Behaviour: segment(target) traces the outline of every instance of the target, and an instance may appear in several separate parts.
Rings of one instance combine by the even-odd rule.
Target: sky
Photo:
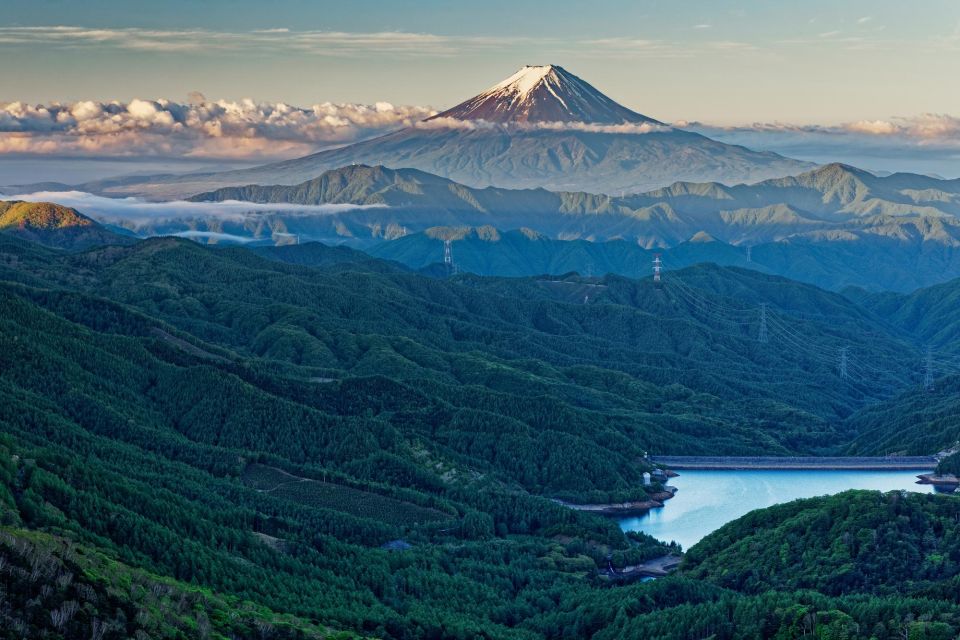
[[[0,184],[12,157],[43,155],[60,157],[207,160],[253,162],[293,156],[402,126],[473,95],[527,64],[558,63],[632,109],[662,121],[690,124],[725,139],[817,159],[825,152],[847,158],[873,158],[878,169],[900,166],[889,155],[905,142],[920,149],[905,166],[929,165],[956,172],[960,106],[960,2],[942,0],[909,3],[885,1],[656,1],[596,0],[592,2],[504,0],[473,2],[342,0],[207,1],[3,0],[0,27]],[[170,136],[170,118],[198,132],[191,143]],[[866,155],[855,149],[865,139]],[[145,141],[151,130],[162,134]]]

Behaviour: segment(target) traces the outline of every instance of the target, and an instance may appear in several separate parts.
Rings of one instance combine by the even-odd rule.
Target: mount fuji
[[[392,168],[415,168],[473,187],[542,188],[558,191],[582,191],[614,194],[643,192],[681,181],[695,182],[746,183],[801,173],[814,165],[774,154],[723,143],[667,124],[624,107],[572,73],[556,65],[527,66],[482,93],[416,125],[369,140],[291,160],[236,171],[192,175],[121,178],[82,185],[86,190],[107,195],[140,195],[159,199],[184,197],[223,187],[257,184],[294,185],[311,179],[328,170],[355,164],[380,165]]]
[[[575,123],[617,125],[632,123],[662,126],[663,123],[633,111],[615,102],[586,82],[556,65],[528,66],[488,90],[446,111],[427,119],[427,122],[448,119],[508,124],[517,123]]]

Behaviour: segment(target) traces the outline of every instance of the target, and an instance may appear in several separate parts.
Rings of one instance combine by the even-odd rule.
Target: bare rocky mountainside
[[[565,69],[555,65],[527,66],[500,83],[449,110],[416,125],[380,137],[298,158],[248,169],[216,173],[126,177],[81,184],[83,190],[109,195],[137,195],[160,199],[180,198],[223,187],[256,184],[294,185],[318,176],[324,171],[355,163],[424,170],[473,187],[535,188],[616,194],[638,192],[665,186],[677,181],[716,181],[731,185],[800,173],[813,165],[774,154],[722,143],[699,134],[675,128],[624,107]]]

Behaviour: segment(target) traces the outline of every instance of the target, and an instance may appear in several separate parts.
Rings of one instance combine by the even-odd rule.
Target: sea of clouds
[[[867,169],[889,172],[908,171],[954,177],[960,176],[960,117],[947,114],[926,113],[910,117],[854,121],[833,125],[808,125],[777,122],[727,126],[720,126],[697,122],[680,122],[675,124],[725,142],[743,145],[754,149],[774,151],[788,156],[820,163],[844,162]]]
[[[243,222],[258,214],[281,212],[287,217],[336,215],[351,210],[383,208],[384,205],[325,204],[317,205],[281,204],[260,204],[240,201],[206,202],[175,201],[159,202],[148,201],[138,198],[108,198],[80,191],[38,191],[33,193],[8,194],[0,193],[0,199],[34,202],[52,202],[72,208],[101,223],[118,225],[135,231],[142,226],[150,226],[162,222],[168,223],[193,220],[216,220],[234,222]]]
[[[199,94],[193,94],[188,102],[181,103],[165,99],[151,100],[135,99],[128,102],[81,101],[65,103],[31,104],[23,102],[0,102],[0,154],[117,157],[181,157],[211,159],[269,160],[306,154],[323,147],[348,143],[386,131],[411,125],[435,113],[429,107],[397,106],[382,101],[373,105],[320,103],[304,108],[277,102],[210,100]]]
[[[405,127],[475,129],[503,128],[500,124],[444,118],[425,120],[437,111],[424,106],[397,106],[383,101],[372,105],[320,103],[304,108],[280,102],[209,100],[201,94],[192,94],[187,101],[157,100],[51,102],[46,104],[0,101],[0,185],[62,178],[54,170],[33,180],[22,178],[25,172],[2,163],[18,158],[55,158],[59,161],[99,159],[130,160],[168,159],[178,162],[257,163],[302,156],[323,148],[345,144]],[[647,134],[678,128],[702,133],[718,140],[821,163],[839,161],[882,171],[916,171],[953,177],[960,175],[960,116],[930,113],[909,117],[854,121],[832,125],[773,122],[723,126],[700,122],[675,121],[672,126],[644,124],[603,125],[579,123],[521,123],[508,126],[513,129],[555,129],[617,134]],[[126,171],[102,172],[111,175]]]

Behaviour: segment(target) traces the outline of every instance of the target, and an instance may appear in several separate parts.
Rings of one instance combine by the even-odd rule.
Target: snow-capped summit
[[[663,124],[656,120],[635,112],[617,103],[586,82],[557,65],[524,66],[508,78],[480,94],[432,118],[451,118],[459,120],[482,120],[499,123],[520,122],[578,122],[592,124],[612,125],[634,123]]]

